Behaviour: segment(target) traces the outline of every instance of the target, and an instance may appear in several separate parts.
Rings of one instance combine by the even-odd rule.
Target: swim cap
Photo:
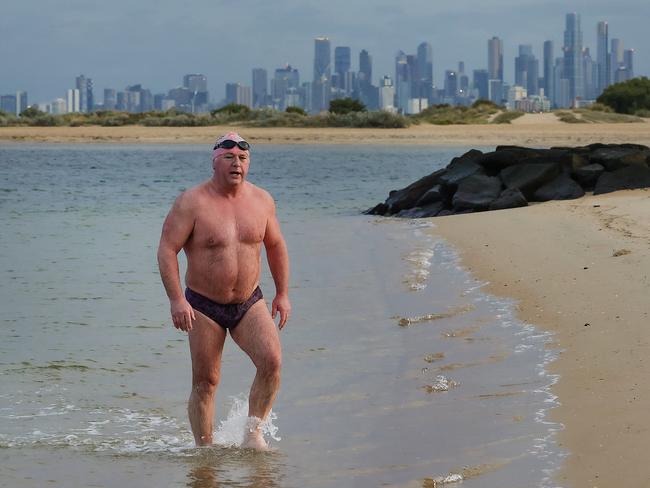
[[[214,145],[215,149],[213,149],[212,158],[213,162],[218,156],[231,150],[220,147],[216,148],[219,144],[226,140],[231,140],[236,142],[240,142],[245,141],[238,133],[234,132],[228,132],[216,140]]]

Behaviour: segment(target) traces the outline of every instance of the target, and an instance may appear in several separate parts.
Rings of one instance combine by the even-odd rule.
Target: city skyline
[[[445,70],[454,69],[460,60],[465,62],[466,70],[487,69],[485,41],[495,36],[503,40],[504,79],[514,80],[514,61],[520,44],[530,44],[537,59],[543,58],[543,41],[553,40],[556,47],[562,46],[565,14],[574,10],[581,15],[583,42],[596,57],[596,28],[598,21],[607,21],[610,38],[622,38],[625,48],[635,48],[639,55],[635,61],[635,74],[647,76],[650,71],[650,58],[643,52],[649,36],[644,29],[644,20],[650,12],[650,5],[639,1],[626,0],[614,6],[602,1],[558,3],[499,0],[483,2],[461,1],[452,6],[432,6],[423,1],[413,1],[406,6],[384,1],[345,3],[335,0],[327,5],[312,2],[284,1],[270,5],[260,1],[249,2],[234,10],[234,1],[194,2],[197,15],[175,7],[143,2],[136,6],[119,0],[108,6],[101,4],[91,5],[71,0],[65,0],[54,6],[33,0],[7,6],[0,22],[0,53],[3,66],[0,77],[0,94],[26,90],[30,95],[30,102],[46,101],[62,96],[81,72],[94,80],[96,93],[110,87],[120,89],[127,85],[141,84],[158,93],[178,85],[184,73],[204,73],[208,79],[208,88],[215,102],[225,97],[225,83],[251,84],[251,68],[262,67],[270,72],[287,63],[297,68],[306,81],[313,70],[313,39],[322,35],[331,39],[332,47],[349,46],[352,51],[352,70],[358,70],[358,52],[365,48],[373,58],[373,83],[377,84],[384,75],[394,76],[394,56],[400,49],[409,52],[424,41],[433,46],[433,78],[437,86],[442,86]],[[231,21],[226,29],[219,29],[222,10],[232,10],[242,21],[240,33]],[[337,15],[342,10],[350,15]]]

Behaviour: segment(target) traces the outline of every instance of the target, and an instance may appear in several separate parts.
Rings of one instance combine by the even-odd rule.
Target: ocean
[[[385,199],[390,189],[398,189],[439,168],[469,148],[414,146],[264,145],[253,147],[249,180],[272,193],[290,254],[292,318],[281,334],[284,359],[282,385],[266,430],[272,451],[258,454],[237,448],[254,370],[247,357],[229,340],[224,351],[222,378],[216,398],[215,447],[195,449],[186,413],[191,376],[187,337],[171,325],[168,303],[158,275],[156,253],[162,222],[177,194],[211,176],[210,147],[177,145],[0,145],[0,302],[2,306],[0,337],[0,485],[13,487],[72,486],[119,487],[157,486],[224,487],[420,487],[435,479],[466,487],[550,487],[565,454],[556,444],[555,433],[562,428],[547,417],[557,400],[549,390],[557,379],[545,370],[555,353],[546,346],[551,336],[516,319],[514,302],[485,294],[483,284],[461,268],[456,251],[435,235],[435,221],[384,218],[362,215],[362,211]],[[268,300],[273,298],[273,283],[265,263],[261,285]]]

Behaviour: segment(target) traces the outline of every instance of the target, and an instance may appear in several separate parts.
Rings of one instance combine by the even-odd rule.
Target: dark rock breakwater
[[[587,192],[599,194],[625,189],[650,187],[650,147],[634,144],[597,144],[577,147],[555,147],[548,149],[541,149],[513,146],[498,146],[495,151],[486,153],[473,149],[462,155],[453,159],[447,167],[432,173],[399,190],[392,190],[385,201],[366,211],[366,214],[415,218],[447,215],[527,206],[529,202],[539,202],[580,198]]]

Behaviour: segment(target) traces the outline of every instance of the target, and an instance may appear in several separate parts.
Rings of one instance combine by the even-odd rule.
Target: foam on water
[[[234,397],[231,397],[232,405],[225,420],[221,421],[214,435],[214,443],[227,447],[233,447],[240,446],[244,440],[244,434],[250,423],[248,412],[249,405],[248,398],[244,393]],[[272,421],[277,420],[277,416],[272,410],[266,419],[259,425],[263,434],[276,441],[282,440],[278,435],[278,428]]]

